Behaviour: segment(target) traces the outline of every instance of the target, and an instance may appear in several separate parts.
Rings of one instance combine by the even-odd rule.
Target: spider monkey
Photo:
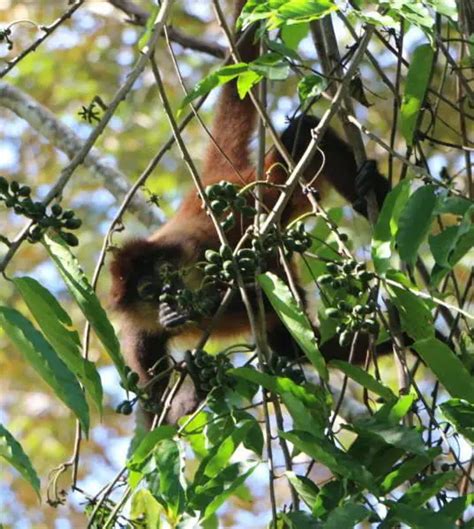
[[[160,300],[158,295],[168,287],[163,281],[163,270],[190,268],[202,259],[206,250],[219,248],[220,242],[212,221],[195,192],[189,192],[173,217],[148,238],[131,240],[115,252],[111,267],[112,283],[111,294],[113,306],[121,315],[125,354],[129,366],[139,374],[141,384],[151,379],[149,369],[159,361],[158,371],[162,373],[170,364],[169,354],[174,350],[184,351],[195,346],[209,320],[191,321],[189,315]],[[241,100],[238,95],[235,81],[231,81],[222,88],[217,105],[212,132],[215,142],[208,146],[202,172],[202,184],[206,186],[224,180],[240,186],[255,181],[257,173],[250,160],[249,144],[256,125],[255,107],[248,96]],[[359,172],[350,146],[329,129],[325,134],[320,147],[324,153],[324,167],[313,185],[323,200],[329,186],[333,187],[363,215],[367,215],[364,196],[373,189],[380,206],[389,188],[388,182],[378,171],[375,162],[369,161]],[[315,117],[303,115],[291,122],[280,138],[297,163],[311,140],[311,132],[320,121]],[[248,331],[249,323],[242,303],[235,295],[225,314],[213,329],[212,337],[228,339]],[[274,312],[266,306],[266,314],[269,345],[275,354],[289,356],[295,347],[293,340]],[[173,423],[198,405],[199,399],[192,385],[185,384],[175,397],[166,420]],[[288,175],[285,163],[276,149],[272,148],[265,157],[265,172],[271,184],[284,184]],[[282,226],[310,208],[307,198],[299,188],[290,199],[281,219]],[[243,61],[250,62],[258,56],[258,45],[254,43],[254,31],[250,31],[239,41],[239,52]],[[326,358],[347,358],[348,350],[338,345],[337,337],[325,343],[321,349]],[[264,186],[261,198],[265,207],[271,210],[280,195],[277,186]],[[251,221],[242,219],[227,234],[231,247],[235,246]],[[321,167],[323,159],[317,152],[302,176],[309,181]],[[160,396],[169,381],[165,377],[154,385],[154,398]],[[360,361],[364,360],[367,343],[361,340],[356,355]],[[235,0],[235,19],[239,14],[246,0]],[[272,267],[282,275],[276,264]]]

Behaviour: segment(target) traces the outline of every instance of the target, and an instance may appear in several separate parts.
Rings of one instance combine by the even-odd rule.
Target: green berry
[[[228,207],[227,203],[222,200],[213,200],[210,204],[210,206],[213,212],[217,215],[219,215],[224,212],[224,210]]]
[[[70,210],[65,210],[63,213],[62,218],[66,220],[72,219],[75,215],[75,213],[74,211],[69,209]]]
[[[18,182],[14,180],[10,184],[10,188],[11,192],[16,194],[19,190],[20,186]]]
[[[82,223],[81,219],[77,218],[73,218],[71,219],[67,219],[64,225],[67,229],[79,229],[82,224]]]
[[[9,186],[6,178],[2,176],[0,176],[0,192],[5,193],[8,189]]]
[[[51,207],[51,212],[54,216],[58,217],[62,212],[62,207],[58,204],[53,204]]]
[[[63,239],[68,245],[73,247],[78,246],[79,242],[78,238],[73,234],[68,232],[60,232],[60,234]]]

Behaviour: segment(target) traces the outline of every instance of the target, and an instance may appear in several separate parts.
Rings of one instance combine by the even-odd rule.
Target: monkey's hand
[[[180,311],[176,308],[172,307],[168,302],[160,302],[159,309],[159,315],[158,315],[160,326],[170,329],[184,324],[191,320],[190,316],[187,312]]]
[[[390,186],[388,182],[380,173],[374,160],[367,160],[361,167],[356,175],[355,184],[356,191],[358,198],[354,201],[353,206],[356,211],[367,217],[367,195],[372,191],[374,192],[377,200],[378,207],[381,208],[386,195],[390,190]]]

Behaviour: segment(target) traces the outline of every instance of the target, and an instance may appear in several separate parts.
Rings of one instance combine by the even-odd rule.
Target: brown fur
[[[152,271],[155,262],[161,259],[172,263],[179,268],[191,265],[201,259],[206,249],[217,249],[220,243],[214,227],[194,189],[184,199],[176,214],[148,239],[131,241],[115,254],[111,267],[112,281],[112,299],[115,309],[121,313],[124,324],[125,352],[129,365],[139,373],[142,383],[150,379],[148,369],[172,347],[192,348],[209,322],[204,321],[191,325],[187,324],[176,329],[164,330],[158,322],[158,303],[145,303],[137,300],[136,290],[137,280]],[[254,181],[256,173],[250,162],[249,143],[256,125],[256,111],[248,96],[241,101],[237,95],[235,82],[230,82],[223,87],[218,103],[212,132],[216,142],[224,152],[224,157],[211,141],[204,164],[202,181],[205,186],[224,180],[240,185]],[[324,137],[321,147],[325,154],[324,168],[313,185],[323,197],[328,183],[352,203],[357,197],[355,186],[356,164],[351,148],[330,129]],[[240,300],[236,299],[214,330],[213,337],[228,338],[248,331],[247,316]],[[294,124],[289,126],[282,136],[283,143],[296,161],[301,157],[310,139],[311,130],[318,122],[311,117],[304,130],[298,131]],[[267,319],[270,343],[282,355],[295,345],[274,313],[269,308]],[[266,156],[265,169],[270,182],[284,184],[288,176],[283,160],[274,147]],[[299,188],[291,198],[282,219],[283,224],[305,211],[310,205]],[[258,46],[253,42],[254,36],[251,31],[239,46],[242,60],[251,61],[257,56]],[[280,194],[275,188],[263,187],[262,192],[264,205],[271,210]],[[348,354],[333,340],[323,348],[328,357],[344,357]],[[309,181],[321,167],[322,158],[319,153],[313,158],[303,177]],[[228,234],[230,244],[234,246],[240,238],[249,221],[241,221]],[[195,394],[179,396],[179,412],[175,409],[170,413],[173,418],[186,411],[183,404],[188,397],[190,409],[196,404]],[[237,0],[236,14],[240,13],[244,0]]]

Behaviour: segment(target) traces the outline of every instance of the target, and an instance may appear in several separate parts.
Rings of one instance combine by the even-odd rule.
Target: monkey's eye
[[[144,277],[138,281],[137,287],[137,291],[139,298],[145,301],[151,301],[156,299],[157,293],[157,286],[154,282],[151,277]]]

